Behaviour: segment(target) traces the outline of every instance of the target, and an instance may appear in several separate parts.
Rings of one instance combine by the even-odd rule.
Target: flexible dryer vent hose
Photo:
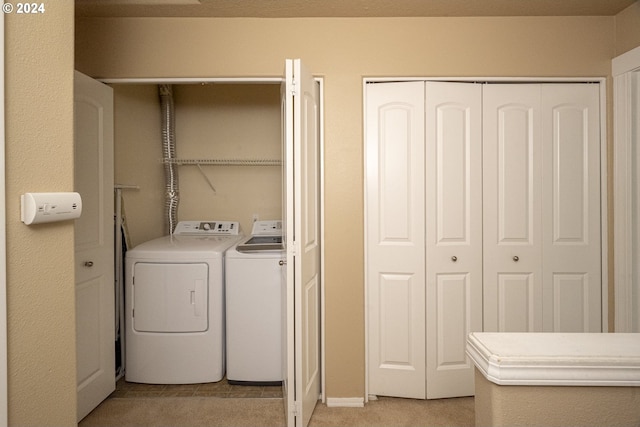
[[[163,160],[165,175],[165,195],[166,223],[167,234],[172,234],[177,224],[177,213],[179,202],[179,187],[177,166],[171,161],[176,159],[175,138],[175,122],[173,92],[171,85],[158,85],[161,108],[162,134],[162,142]]]

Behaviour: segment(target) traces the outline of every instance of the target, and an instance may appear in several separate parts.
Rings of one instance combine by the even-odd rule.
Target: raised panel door
[[[484,232],[483,236],[484,266],[484,331],[523,332],[541,331],[543,322],[542,301],[542,160],[540,125],[540,86],[531,84],[505,85],[485,85],[483,96],[484,105],[483,130],[483,212]]]
[[[424,81],[376,84],[367,86],[366,166],[367,266],[368,336],[369,356],[369,394],[419,398],[425,398],[425,310],[424,243]]]
[[[601,310],[601,259],[600,140],[599,86],[592,84],[542,84],[542,121],[544,161],[543,186],[545,215],[543,220],[544,316],[544,330],[558,332],[598,332],[602,331]]]
[[[473,364],[465,354],[466,337],[469,333],[482,330],[482,157],[481,125],[482,90],[480,85],[463,83],[427,82],[425,94],[426,110],[426,165],[426,330],[427,398],[474,395]]]
[[[113,216],[114,212],[113,187],[113,92],[111,88],[76,71],[74,77],[74,119],[75,191],[79,192],[83,201],[83,215],[75,221],[76,356],[77,360],[77,417],[80,421],[115,389],[114,260]]]

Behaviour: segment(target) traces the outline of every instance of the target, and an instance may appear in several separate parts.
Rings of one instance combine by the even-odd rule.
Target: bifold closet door
[[[366,262],[368,313],[369,394],[425,399],[425,276],[424,121],[424,82],[400,82],[367,85],[366,122],[366,209],[367,258]]]
[[[510,332],[601,332],[601,263],[599,86],[591,84],[495,84],[484,88],[483,157],[484,215],[484,330]]]
[[[601,258],[599,86],[592,84],[485,84],[437,82],[392,82],[366,85],[366,207],[369,394],[430,399],[474,394],[473,368],[465,354],[466,336],[473,331],[534,332],[601,332]]]
[[[367,270],[369,349],[369,393],[402,397],[435,398],[470,395],[474,393],[473,366],[465,355],[466,337],[470,332],[482,330],[482,207],[481,86],[475,84],[432,82],[377,83],[367,86]]]
[[[602,332],[601,232],[599,84],[546,84],[542,86],[543,178],[543,306],[543,330],[558,332]]]
[[[426,113],[426,218],[426,371],[427,399],[474,395],[474,366],[465,353],[466,338],[470,332],[482,331],[482,143],[481,139],[482,113],[482,85],[468,83],[427,82],[425,91]]]
[[[540,84],[487,84],[483,91],[483,206],[484,226],[483,241],[484,251],[484,331],[517,332],[542,331],[542,150],[541,137]]]

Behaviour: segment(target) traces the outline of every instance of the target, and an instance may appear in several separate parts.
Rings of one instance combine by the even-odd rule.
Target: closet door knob
[[[92,267],[94,263],[92,262],[94,261],[86,261],[85,263],[84,261],[84,266],[87,267]]]
[[[451,258],[452,262],[457,262],[457,256],[452,256]]]
[[[513,260],[514,262],[518,262],[519,261],[519,257],[517,256],[513,256]]]

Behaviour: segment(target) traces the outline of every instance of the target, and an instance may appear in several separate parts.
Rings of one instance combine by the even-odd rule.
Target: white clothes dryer
[[[177,225],[173,235],[158,238],[142,244],[127,252],[126,257],[125,302],[126,317],[125,380],[132,382],[158,384],[188,384],[220,381],[224,377],[225,369],[224,300],[224,253],[242,238],[238,222],[222,221],[184,221]]]
[[[227,378],[230,384],[279,384],[283,381],[282,364],[282,329],[284,324],[283,283],[284,267],[281,262],[285,259],[282,238],[282,221],[258,221],[254,223],[252,234],[227,251],[225,259],[226,277]]]

